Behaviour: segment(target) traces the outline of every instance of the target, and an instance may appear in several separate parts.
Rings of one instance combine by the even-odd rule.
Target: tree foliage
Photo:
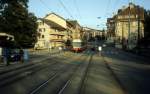
[[[68,39],[65,43],[66,46],[71,46],[72,44],[71,40]]]
[[[140,39],[138,43],[138,46],[145,47],[147,48],[150,44],[149,45],[150,41],[150,10],[144,10],[144,19],[145,17],[144,22],[144,38]]]
[[[145,20],[144,25],[145,33],[145,37],[150,37],[150,10],[145,10]]]
[[[9,34],[14,35],[16,43],[22,47],[26,47],[33,46],[36,41],[37,31],[37,26],[36,22],[37,18],[35,17],[33,13],[29,13],[28,10],[28,0],[0,0],[0,28],[1,32],[5,32]]]

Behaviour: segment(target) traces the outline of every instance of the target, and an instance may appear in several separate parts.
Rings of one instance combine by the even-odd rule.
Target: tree
[[[72,45],[71,40],[68,39],[65,43],[66,46],[68,47]]]
[[[150,10],[145,10],[145,18],[144,27],[145,33],[145,37],[148,37],[146,38],[150,37]]]
[[[145,17],[144,22],[144,38],[143,38],[139,40],[138,44],[139,48],[141,45],[142,49],[143,47],[146,48],[149,46],[150,46],[149,41],[150,43],[150,10],[144,10],[144,19]]]
[[[16,43],[22,47],[33,47],[37,39],[36,40],[37,32],[37,25],[36,23],[37,19],[34,15],[33,13],[29,13],[28,10],[28,0],[1,0],[0,5],[0,22],[1,20],[0,26],[1,26],[0,30],[3,32],[5,32],[9,34],[14,35],[14,36]]]

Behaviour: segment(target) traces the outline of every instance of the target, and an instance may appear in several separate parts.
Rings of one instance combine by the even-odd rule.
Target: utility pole
[[[123,50],[125,45],[124,44],[125,40],[124,39],[124,20],[123,22],[124,18],[122,21],[122,48]]]
[[[137,6],[138,16],[138,36],[137,45],[139,48],[139,41],[141,36],[140,27],[140,8],[141,7]]]
[[[130,25],[131,19],[130,18],[131,12],[130,14],[131,10],[130,5],[132,3],[129,3],[129,12],[128,17],[129,15],[128,22],[128,49],[130,49]]]

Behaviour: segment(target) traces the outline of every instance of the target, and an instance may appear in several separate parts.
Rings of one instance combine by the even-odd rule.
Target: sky
[[[107,18],[114,16],[112,15],[118,12],[116,11],[123,6],[127,6],[129,2],[130,1],[131,1],[135,4],[145,8],[146,9],[150,9],[150,0],[29,0],[29,11],[34,13],[38,18],[43,18],[45,15],[50,13],[53,12],[61,16],[66,19],[77,20],[80,25],[84,27],[88,27],[96,29],[106,29],[106,24]]]

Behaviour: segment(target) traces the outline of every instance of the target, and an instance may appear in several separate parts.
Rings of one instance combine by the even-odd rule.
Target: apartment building
[[[144,10],[143,8],[132,3],[128,3],[130,4],[127,6],[125,6],[121,9],[119,9],[117,15],[115,17],[115,34],[116,38],[115,43],[116,41],[116,47],[126,49],[133,49],[137,45],[139,38],[140,40],[143,36],[144,38]]]
[[[71,33],[72,39],[82,39],[83,37],[84,30],[83,32],[82,28],[76,20],[68,20],[67,19],[68,25],[69,23],[71,28],[69,29],[73,32]]]
[[[115,37],[115,16],[111,17],[113,18],[108,18],[107,21],[107,25],[106,23],[107,27],[107,42],[114,43]]]
[[[82,39],[86,41],[87,41],[87,36],[88,36],[87,32],[85,32],[78,22],[75,20],[67,20],[60,16],[54,13],[51,13],[47,15],[43,18],[38,19],[37,24],[38,22],[38,40],[36,44],[35,45],[35,49],[44,49],[53,48],[51,47],[56,48],[60,46],[65,46],[65,44],[68,40],[72,41],[74,39]]]
[[[42,19],[38,19],[37,24],[38,22],[38,40],[36,44],[35,45],[35,49],[42,49],[55,48],[60,46],[64,46],[65,41],[69,38],[67,26],[66,20],[60,16],[54,13],[51,13],[47,15],[43,18]]]
[[[51,28],[49,24],[44,21],[44,19],[40,18],[37,20],[38,25],[38,29],[37,30],[38,34],[37,39],[37,43],[35,45],[35,49],[45,49],[50,47],[50,38],[49,40],[50,35],[49,35]]]
[[[61,46],[64,46],[65,44],[65,42],[68,38],[68,33],[66,19],[65,19],[62,17],[54,13],[49,13],[51,14],[46,15],[46,17],[44,17],[45,21],[50,24],[51,27],[50,34],[49,40],[50,38],[51,47],[55,47],[54,48]]]

